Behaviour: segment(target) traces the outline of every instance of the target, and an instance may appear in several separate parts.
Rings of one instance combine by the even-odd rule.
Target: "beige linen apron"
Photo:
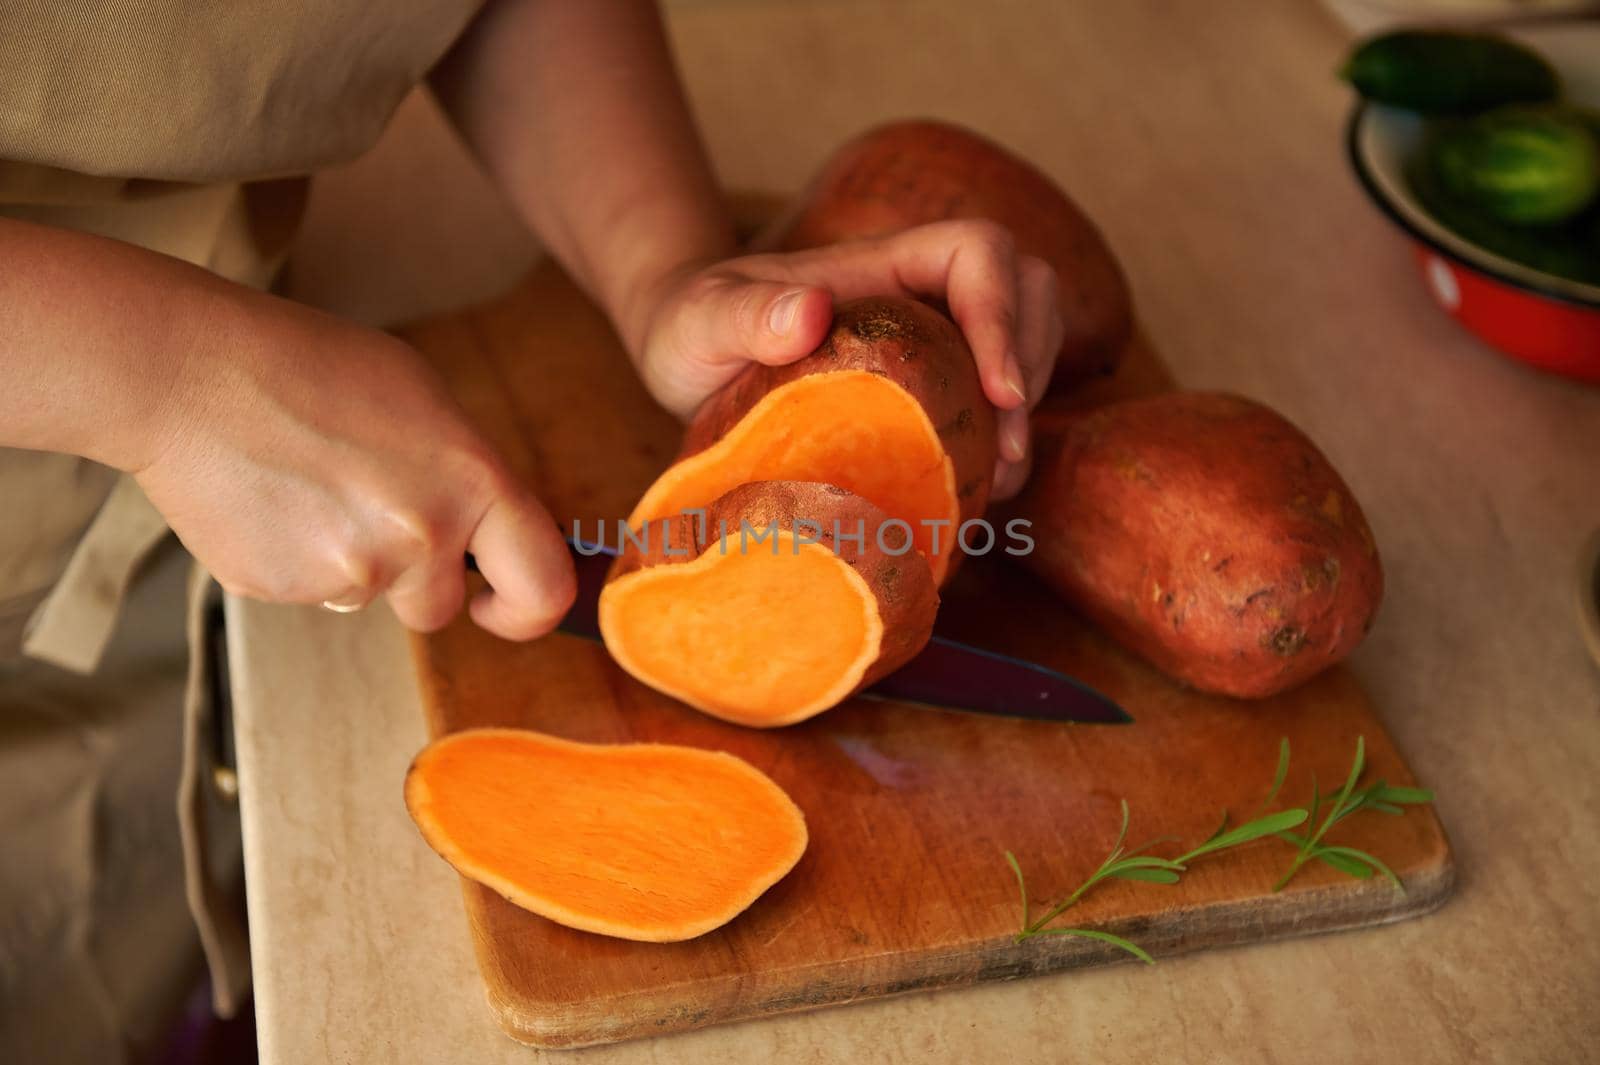
[[[213,721],[203,619],[215,585],[179,548],[133,480],[78,457],[0,449],[0,895],[0,1061],[119,1061],[171,1019],[170,1004],[193,977],[195,928],[212,973],[215,1007],[230,1015],[248,985],[248,959],[240,892],[238,818],[213,783]],[[352,158],[372,144],[398,104],[461,31],[480,0],[261,2],[213,0],[10,0],[0,44],[0,215],[107,235],[192,262],[238,282],[264,288],[281,262],[304,203],[304,180],[274,180]]]

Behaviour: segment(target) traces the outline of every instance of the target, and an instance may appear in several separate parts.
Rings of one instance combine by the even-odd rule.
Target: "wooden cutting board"
[[[899,993],[1127,960],[1117,949],[1078,937],[1040,937],[1016,945],[1020,901],[1002,851],[1016,852],[1036,900],[1059,898],[1098,866],[1116,836],[1121,798],[1133,809],[1131,837],[1206,838],[1224,809],[1249,814],[1269,787],[1281,736],[1296,752],[1284,798],[1303,804],[1313,783],[1343,780],[1358,736],[1365,736],[1372,775],[1412,784],[1412,775],[1355,680],[1341,668],[1274,700],[1249,704],[1181,690],[1089,629],[1020,570],[992,560],[969,562],[943,597],[941,631],[1078,675],[1121,702],[1137,720],[1132,726],[1066,726],[1012,721],[857,699],[801,725],[771,732],[743,729],[703,716],[635,682],[612,663],[601,645],[559,634],[516,646],[461,623],[413,644],[433,736],[472,726],[519,726],[588,742],[660,741],[730,751],[772,776],[807,814],[811,845],[794,871],[727,927],[684,944],[640,944],[570,930],[517,908],[483,887],[463,880],[466,912],[491,1010],[510,1036],[539,1046],[572,1048]],[[622,517],[675,452],[680,427],[647,398],[604,319],[557,269],[546,265],[498,303],[415,326],[405,333],[443,372],[463,404],[537,488],[563,528]],[[1406,882],[1403,895],[1381,880],[1355,881],[1314,863],[1280,894],[1269,890],[1293,852],[1274,839],[1197,864],[1178,886],[1109,881],[1075,908],[1071,923],[1127,935],[1156,955],[1388,922],[1429,911],[1446,899],[1455,878],[1448,843],[1431,807],[1397,817],[1363,813],[1329,837],[1380,855]],[[1119,375],[1095,384],[1088,399],[1153,390],[1171,381],[1146,347],[1135,342]]]

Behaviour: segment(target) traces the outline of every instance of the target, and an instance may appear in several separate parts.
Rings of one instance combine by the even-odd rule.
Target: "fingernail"
[[[807,290],[798,288],[786,293],[777,299],[772,305],[769,317],[769,327],[774,334],[780,336],[788,335],[794,323],[800,301]]]
[[[1009,359],[1005,379],[1005,384],[1022,402],[1026,404],[1027,396],[1024,383],[1019,369],[1015,361]]]
[[[1009,451],[1006,457],[1013,462],[1019,462],[1025,457],[1027,450],[1027,435],[1026,430],[1013,427],[1007,430],[1005,436]]]

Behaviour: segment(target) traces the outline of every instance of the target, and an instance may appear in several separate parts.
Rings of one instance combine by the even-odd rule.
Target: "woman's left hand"
[[[1008,230],[984,221],[948,221],[916,227],[894,235],[794,253],[753,255],[677,269],[643,292],[623,320],[643,381],[661,404],[685,418],[751,361],[776,366],[801,359],[820,344],[830,327],[833,301],[888,294],[943,300],[973,351],[985,395],[998,409],[999,454],[992,495],[1000,500],[1016,493],[1026,478],[1030,458],[1028,416],[1047,386],[1064,333],[1054,270],[1041,259],[1018,254]]]

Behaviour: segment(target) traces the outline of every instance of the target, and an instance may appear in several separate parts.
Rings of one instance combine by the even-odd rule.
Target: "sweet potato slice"
[[[812,248],[843,241],[885,235],[917,225],[955,219],[986,219],[1010,229],[1019,251],[1045,260],[1056,270],[1066,335],[1050,386],[1062,388],[1115,367],[1132,328],[1131,297],[1122,269],[1097,227],[1060,188],[1032,164],[977,133],[952,124],[928,120],[895,121],[867,131],[840,148],[825,163],[794,206],[761,243],[784,250]]]
[[[911,526],[916,549],[928,558],[937,582],[945,581],[960,555],[956,534],[962,522],[980,516],[987,502],[996,456],[995,413],[983,394],[972,356],[956,326],[934,309],[908,299],[869,298],[839,306],[831,332],[816,352],[786,367],[752,366],[702,405],[689,426],[679,458],[647,491],[628,520],[634,528],[705,505],[740,484],[766,480],[810,481],[837,485],[865,498]]]
[[[1250,400],[1225,394],[1173,392],[1081,411],[1044,406],[1039,417],[1035,473],[1013,509],[1031,522],[1036,549],[1022,559],[1044,581],[1123,644],[1175,679],[1204,691],[1240,697],[1266,697],[1298,684],[1350,654],[1365,635],[1382,598],[1383,576],[1373,537],[1355,497],[1330,463],[1305,435],[1278,413]]]
[[[795,866],[808,839],[803,814],[772,780],[733,754],[660,744],[595,745],[564,740],[528,730],[488,728],[456,732],[433,741],[413,762],[404,781],[405,803],[426,842],[461,874],[495,891],[518,906],[575,929],[633,940],[664,942],[693,938],[729,922]]]
[[[621,667],[641,681],[713,716],[749,726],[774,727],[796,723],[834,706],[914,656],[930,638],[938,599],[929,565],[912,547],[905,531],[871,503],[836,486],[805,482],[759,482],[738,487],[708,504],[704,521],[687,516],[656,523],[622,551],[599,601],[599,622],[607,648]]]

